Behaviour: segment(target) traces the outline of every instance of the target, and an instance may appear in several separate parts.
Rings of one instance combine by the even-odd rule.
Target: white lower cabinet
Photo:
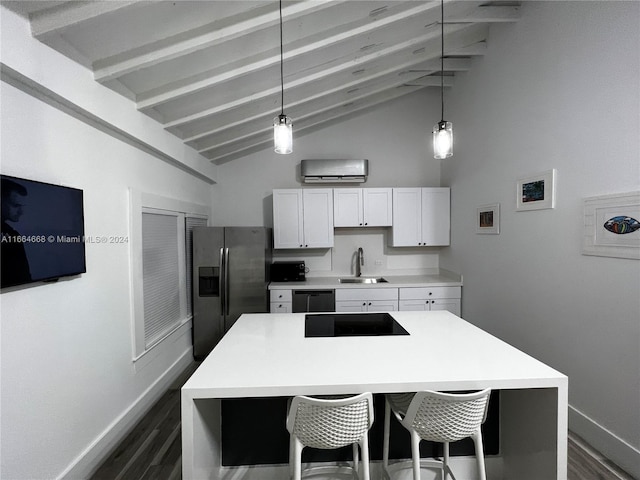
[[[270,313],[292,313],[292,290],[270,290]]]
[[[355,289],[345,288],[343,289],[336,289],[335,294],[335,308],[336,312],[356,312],[379,311],[398,311],[398,288],[361,288]]]
[[[427,311],[446,310],[460,316],[461,310],[461,287],[412,287],[390,288],[336,288],[335,293],[335,312],[341,312],[394,311]],[[292,290],[286,289],[275,289],[270,291],[270,313],[292,313]]]
[[[446,310],[460,316],[461,312],[461,287],[408,287],[399,289],[399,311],[427,311]]]

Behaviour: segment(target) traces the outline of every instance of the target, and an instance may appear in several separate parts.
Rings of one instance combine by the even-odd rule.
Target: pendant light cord
[[[444,121],[444,0],[441,0],[441,120]]]
[[[283,68],[283,35],[282,12],[282,0],[279,0],[280,29],[280,54],[281,60],[280,64],[281,82],[281,116],[285,115],[284,114],[284,91]]]

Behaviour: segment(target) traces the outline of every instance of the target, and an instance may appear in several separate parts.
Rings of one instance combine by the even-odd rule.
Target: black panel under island
[[[305,337],[331,337],[354,336],[375,336],[398,335],[410,335],[389,313],[327,313],[325,314],[309,314],[305,315]]]
[[[286,416],[289,397],[271,397],[267,398],[222,399],[222,464],[226,466],[287,464],[289,459],[289,434],[286,428]],[[492,391],[487,419],[482,426],[482,432],[485,455],[497,455],[499,451],[499,391]],[[369,433],[370,457],[372,461],[382,460],[384,420],[384,394],[374,394],[374,423]],[[391,425],[390,459],[411,459],[410,434],[392,415]],[[352,460],[352,447],[345,447],[337,450],[321,450],[307,447],[303,451],[303,462],[328,462]],[[473,441],[469,438],[450,444],[451,456],[468,455],[475,455]],[[442,444],[422,441],[420,445],[421,458],[442,457]]]

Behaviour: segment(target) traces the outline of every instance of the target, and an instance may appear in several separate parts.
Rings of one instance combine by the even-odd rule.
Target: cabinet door
[[[391,245],[396,247],[405,246],[417,246],[421,244],[421,188],[393,188],[393,223],[391,239]]]
[[[270,307],[270,312],[273,313],[291,313],[292,311],[292,303],[290,302],[285,302],[279,303],[275,302],[271,302]]]
[[[303,200],[302,189],[283,189],[279,190],[273,190],[273,198],[274,248],[299,248],[303,246]]]
[[[398,301],[388,300],[372,300],[367,303],[367,311],[398,311]]]
[[[430,309],[433,311],[441,310],[445,310],[450,312],[456,315],[460,316],[460,299],[435,299],[431,300]]]
[[[362,189],[364,226],[391,226],[393,217],[392,204],[392,188],[367,188]]]
[[[358,188],[337,188],[333,190],[334,200],[334,227],[355,227],[363,225],[363,200],[362,189]]]
[[[426,311],[430,310],[430,301],[422,299],[413,299],[409,300],[399,300],[399,311]]]
[[[335,301],[335,312],[367,312],[367,302],[358,300],[343,300],[341,301]]]
[[[421,211],[421,239],[422,245],[431,246],[444,246],[450,244],[450,188],[422,188]]]
[[[303,217],[304,247],[313,248],[328,248],[332,247],[334,243],[333,204],[333,189],[303,189]]]

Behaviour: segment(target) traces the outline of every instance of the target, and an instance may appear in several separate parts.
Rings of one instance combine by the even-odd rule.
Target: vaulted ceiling
[[[279,1],[205,0],[8,1],[1,4],[29,18],[33,37],[92,70],[96,81],[134,101],[138,110],[152,117],[169,131],[218,165],[272,145],[272,120],[281,110]],[[294,138],[364,109],[423,88],[440,88],[441,24],[440,1],[352,0],[283,1],[284,112],[294,120]],[[457,0],[444,1],[444,85],[451,86],[456,73],[470,68],[472,57],[483,55],[487,47],[488,32],[492,23],[518,21],[520,2]]]

